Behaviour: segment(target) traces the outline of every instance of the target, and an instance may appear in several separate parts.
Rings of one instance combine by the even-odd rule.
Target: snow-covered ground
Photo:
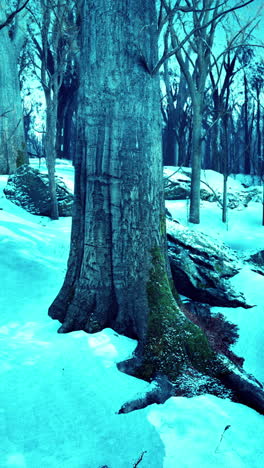
[[[222,223],[222,212],[219,204],[205,201],[201,202],[201,222],[198,226],[188,222],[189,201],[185,200],[173,201],[166,201],[166,206],[174,219],[194,230],[203,232],[222,241],[237,252],[242,258],[259,251],[264,250],[264,228],[262,224],[262,203],[250,202],[248,206],[228,210],[228,220],[226,224]],[[238,291],[242,291],[246,297],[248,303],[256,305],[252,309],[215,307],[210,310],[216,313],[221,312],[230,321],[238,325],[240,332],[240,340],[232,347],[236,354],[245,358],[244,369],[264,383],[264,277],[252,271],[246,265],[240,273],[231,279],[231,283]],[[202,179],[216,191],[221,194],[223,183],[223,176],[211,170],[202,171]],[[228,177],[228,190],[233,193],[238,193],[244,189],[242,182],[249,182],[249,176]],[[167,167],[168,175],[176,169]]]
[[[127,414],[116,414],[123,404],[149,388],[147,383],[118,371],[115,363],[130,357],[137,343],[108,329],[94,335],[78,332],[62,335],[56,333],[59,324],[48,317],[47,310],[62,283],[66,267],[70,235],[70,218],[62,218],[58,221],[31,215],[5,199],[1,192],[7,178],[3,175],[0,179],[0,274],[1,284],[0,307],[0,374],[0,468],[100,468],[104,466],[111,468],[133,468],[142,455],[139,468],[262,468],[264,453],[264,418],[253,410],[239,404],[207,395],[189,399],[181,397],[171,398],[163,405],[155,405]],[[241,354],[247,354],[248,367],[255,370],[258,376],[263,372],[261,360],[263,315],[263,279],[244,269],[234,280],[243,284],[246,294],[251,294],[258,307],[248,310],[228,309],[241,325]],[[258,227],[257,210],[255,219],[252,205],[244,211],[235,213],[240,228],[231,230],[231,215],[228,232],[218,222],[215,226],[228,242],[228,236],[242,248],[240,240],[250,234],[254,247],[262,245],[263,228]],[[216,204],[204,205],[202,209],[202,225],[198,228],[214,234],[214,220],[218,215]],[[73,184],[72,168],[65,160],[58,166],[58,172]],[[177,218],[185,216],[186,208],[181,201],[167,207],[177,211]],[[253,350],[251,356],[247,347]]]
[[[230,247],[243,253],[252,253],[264,249],[264,229],[262,225],[262,203],[250,202],[247,208],[242,206],[237,209],[229,209],[227,216],[227,224],[221,222],[222,211],[219,204],[206,201],[201,201],[201,221],[199,225],[195,225],[188,223],[189,205],[189,200],[167,200],[166,205],[173,217],[183,224],[188,226],[193,229],[204,232],[212,237],[220,239],[226,243]],[[213,188],[215,192],[221,194],[223,190],[223,175],[211,170],[202,171],[202,180],[209,186]],[[227,186],[229,192],[236,194],[245,190],[241,183],[245,182],[249,183],[249,176],[238,175],[235,177],[229,177]],[[176,168],[171,167],[167,167],[166,172],[168,176],[174,172]]]

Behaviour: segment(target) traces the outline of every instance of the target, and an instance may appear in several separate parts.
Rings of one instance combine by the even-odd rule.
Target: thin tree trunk
[[[262,175],[262,191],[263,189],[262,198],[262,224],[264,227],[264,179]]]
[[[222,218],[222,222],[226,223],[227,221],[227,184],[228,176],[229,170],[228,172],[229,160],[228,139],[228,117],[227,108],[224,115],[222,119],[223,127],[223,199]]]
[[[222,222],[225,223],[227,222],[227,184],[228,176],[225,172],[225,174],[223,174],[223,199],[222,216]]]
[[[244,132],[244,173],[246,174],[250,174],[250,168],[251,148],[250,134],[249,127],[249,121],[248,100],[248,81],[246,77],[246,75],[244,75],[244,96],[245,100],[244,104],[245,108]]]
[[[220,138],[220,122],[219,99],[218,92],[216,89],[215,94],[213,101],[214,102],[213,121],[213,126],[211,130],[212,137],[211,141],[212,161],[212,169],[218,172],[221,172],[221,163]]]
[[[164,133],[164,165],[169,166],[176,166],[177,164],[177,153],[176,148],[177,142],[175,130],[173,123],[171,120],[171,116],[169,115],[168,115],[168,121],[166,129]]]
[[[55,141],[56,139],[56,115],[57,117],[56,85],[53,90],[53,96],[51,99],[51,92],[47,89],[45,93],[46,99],[47,108],[46,113],[46,132],[44,144],[45,146],[45,151],[46,161],[48,172],[49,183],[50,205],[50,218],[56,221],[59,217],[59,213],[57,196],[56,191],[55,171],[56,157]]]
[[[202,119],[201,107],[199,103],[193,103],[193,119],[192,142],[192,167],[191,184],[190,205],[190,209],[189,220],[191,223],[200,224],[200,189],[201,167],[201,141]]]
[[[259,177],[260,174],[261,168],[261,130],[260,123],[261,119],[260,100],[260,90],[258,87],[256,91],[257,97],[257,118],[256,122],[257,140],[257,152],[256,173]]]
[[[71,150],[72,130],[73,123],[72,121],[74,112],[76,111],[77,103],[76,94],[77,84],[73,87],[68,89],[62,84],[63,90],[59,92],[58,103],[58,108],[56,128],[57,128],[56,135],[56,150],[57,156],[61,158],[72,159]]]

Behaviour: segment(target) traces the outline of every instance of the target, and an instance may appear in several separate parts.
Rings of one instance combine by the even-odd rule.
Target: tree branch
[[[244,7],[248,5],[254,1],[255,0],[248,0],[247,2],[237,6],[230,8],[219,13],[215,15],[214,16],[211,20],[204,24],[198,27],[192,29],[188,35],[179,43],[178,44],[176,48],[174,48],[170,51],[165,54],[163,53],[162,57],[161,58],[153,69],[151,73],[153,75],[155,75],[166,60],[177,53],[184,45],[190,38],[192,36],[199,31],[205,29],[212,24],[218,19],[222,17],[231,12]]]
[[[29,2],[29,0],[26,0],[24,4],[20,7],[18,8],[8,16],[4,23],[0,24],[0,30],[2,29],[11,23],[14,18],[18,13],[24,9]]]

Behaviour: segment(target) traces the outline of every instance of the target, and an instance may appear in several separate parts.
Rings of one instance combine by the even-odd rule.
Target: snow
[[[198,226],[188,223],[189,200],[173,201],[166,201],[166,206],[174,219],[194,230],[208,234],[214,238],[222,241],[231,248],[235,250],[242,259],[254,253],[264,249],[264,228],[262,224],[262,204],[255,202],[250,202],[247,208],[228,209],[228,221],[226,225],[221,221],[221,207],[216,203],[201,201],[201,222]],[[264,277],[250,270],[249,266],[244,266],[240,272],[230,280],[232,286],[238,291],[243,291],[248,303],[256,306],[247,310],[240,308],[231,308],[215,307],[210,310],[214,313],[221,313],[230,321],[239,327],[240,340],[231,348],[238,355],[245,358],[244,369],[264,383],[264,368],[263,364],[264,346],[263,334],[264,314]],[[222,194],[223,175],[211,170],[202,171],[202,179],[216,191]],[[228,178],[228,189],[234,193],[244,190],[242,183],[250,183],[250,177],[240,174]],[[168,166],[167,171],[168,175],[176,170]]]
[[[208,395],[193,398],[173,397],[160,406],[155,404],[127,414],[116,414],[123,404],[150,389],[150,384],[117,371],[116,363],[129,358],[136,346],[135,341],[119,335],[110,329],[91,335],[81,331],[65,334],[57,334],[58,323],[47,316],[48,308],[59,290],[65,274],[70,238],[70,218],[62,218],[58,221],[51,221],[47,218],[32,215],[7,200],[0,192],[0,275],[1,281],[0,314],[0,468],[100,468],[106,465],[110,468],[132,468],[142,455],[139,468],[187,468],[196,467],[259,468],[263,467],[264,443],[264,418],[253,410],[239,404]],[[263,300],[259,292],[263,290],[262,277],[244,268],[234,279],[258,305],[251,310],[227,309],[239,323],[242,331],[240,345],[242,355],[250,348],[253,355],[247,355],[248,366],[261,375],[261,333]],[[243,249],[240,239],[242,227],[249,231],[254,215],[250,206],[246,209],[247,215],[240,219],[241,212],[236,214],[241,223],[239,230],[224,231],[218,223],[219,234],[224,234]],[[56,170],[73,185],[72,167],[64,160]],[[213,225],[207,230],[207,223],[210,219],[209,206],[203,205],[201,230],[214,232]],[[257,220],[251,233],[255,247],[261,245],[261,231]],[[0,176],[0,191],[5,185],[7,176]],[[186,216],[184,204],[181,212],[177,207],[177,216]],[[214,203],[215,217],[219,214]]]
[[[56,161],[56,175],[62,177],[68,188],[73,191],[74,183],[74,173],[72,163],[71,161],[63,159],[61,159]],[[43,173],[48,173],[46,163],[44,158],[39,159],[37,158],[30,158],[30,165],[36,169],[40,170]]]
[[[262,205],[257,202],[250,202],[248,207],[240,207],[237,209],[229,209],[227,223],[221,223],[222,210],[219,204],[206,201],[201,201],[201,223],[198,225],[188,224],[189,200],[167,200],[166,205],[173,218],[192,229],[200,231],[210,235],[223,241],[231,248],[245,253],[252,253],[264,249],[264,229],[262,225]],[[201,180],[204,181],[213,188],[216,193],[222,194],[223,190],[223,175],[211,170],[202,171],[202,176]],[[229,192],[236,193],[245,190],[242,185],[243,181],[249,182],[248,176],[239,175],[235,177],[229,177],[227,185]],[[173,173],[177,169],[169,166],[165,169],[167,174]],[[188,168],[183,168],[184,171],[188,171]]]
[[[260,381],[264,384],[264,368],[263,364],[264,348],[263,332],[264,316],[264,277],[250,270],[250,267],[244,267],[240,273],[231,279],[231,283],[234,288],[238,290],[242,290],[248,302],[256,307],[246,310],[242,308],[227,308],[215,307],[210,310],[214,313],[222,313],[230,321],[238,325],[240,338],[232,348],[237,355],[245,358],[244,367],[246,371],[254,375]]]

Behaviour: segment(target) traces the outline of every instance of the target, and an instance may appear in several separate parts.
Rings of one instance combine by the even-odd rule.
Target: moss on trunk
[[[227,371],[221,362],[211,348],[206,337],[200,329],[185,317],[172,294],[171,287],[167,274],[163,253],[158,246],[151,251],[152,261],[152,267],[147,287],[147,292],[149,308],[149,314],[146,340],[143,346],[143,358],[141,366],[138,370],[137,375],[147,380],[151,380],[159,373],[165,374],[172,382],[176,381],[178,376],[186,369],[186,365],[192,367],[205,374],[216,377]]]

